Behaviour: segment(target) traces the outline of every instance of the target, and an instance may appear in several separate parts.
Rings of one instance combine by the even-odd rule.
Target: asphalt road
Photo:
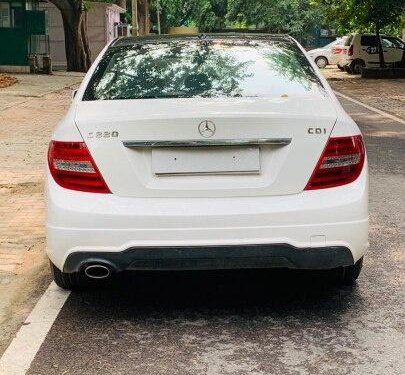
[[[125,275],[118,282],[105,289],[71,294],[31,366],[28,374],[100,374],[310,374],[347,375],[351,374],[386,375],[405,374],[404,214],[405,209],[405,126],[343,100],[343,104],[360,126],[366,138],[371,174],[371,206],[370,249],[365,259],[365,265],[356,287],[340,289],[324,284],[321,279],[303,273],[282,271],[238,272],[214,272]]]

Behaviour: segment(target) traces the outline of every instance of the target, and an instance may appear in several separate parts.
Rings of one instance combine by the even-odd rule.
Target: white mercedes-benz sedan
[[[93,280],[105,279],[118,272],[129,270],[193,270],[276,267],[312,270],[329,270],[340,283],[352,284],[360,273],[364,254],[368,246],[368,167],[363,139],[358,127],[342,108],[328,84],[301,46],[290,36],[216,34],[210,35],[123,38],[116,40],[104,49],[86,76],[72,101],[70,109],[54,131],[48,152],[47,191],[47,247],[55,282],[64,289],[79,288]]]

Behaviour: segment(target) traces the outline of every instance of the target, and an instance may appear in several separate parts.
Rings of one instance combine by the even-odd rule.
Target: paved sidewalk
[[[0,90],[0,111],[7,108],[29,101],[33,98],[38,97],[57,91],[74,84],[79,84],[82,80],[84,75],[82,73],[66,72],[57,72],[53,75],[49,75],[13,74],[13,76],[18,79],[18,83],[6,88]]]
[[[67,75],[56,76],[18,75],[19,84],[0,90],[0,158],[2,167],[0,173],[0,332],[0,351],[9,340],[13,330],[19,325],[35,301],[42,289],[37,287],[47,279],[48,270],[44,253],[45,245],[43,179],[46,157],[47,147],[52,130],[57,122],[66,111],[68,107],[72,90],[82,80],[82,75]]]
[[[338,68],[330,67],[321,71],[328,80],[333,89],[344,94],[360,101],[363,103],[389,113],[401,118],[405,120],[405,79],[387,79],[383,80],[375,79],[363,79],[358,75],[350,75],[345,72],[341,72]]]

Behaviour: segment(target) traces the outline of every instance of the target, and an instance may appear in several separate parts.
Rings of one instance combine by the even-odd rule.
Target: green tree
[[[375,30],[378,46],[380,63],[380,67],[384,68],[385,64],[383,50],[381,42],[380,34],[383,29],[394,25],[398,25],[405,11],[405,4],[404,0],[314,0],[314,2],[324,7],[325,12],[327,17],[337,23],[342,30],[351,31],[358,31]],[[404,63],[405,50],[402,59]]]
[[[225,27],[228,0],[160,0],[161,12],[161,19],[163,30],[167,30],[170,26],[188,26],[195,25],[199,27],[200,31],[205,32],[215,29],[219,29]],[[155,14],[156,8],[157,0],[152,1],[152,9]],[[154,13],[151,17],[154,21],[156,17]]]
[[[231,22],[238,22],[253,26],[271,33],[287,33],[296,37],[302,41],[308,38],[313,28],[323,23],[323,15],[320,7],[309,0],[252,0],[248,1],[242,0],[228,0],[228,10],[227,19]]]

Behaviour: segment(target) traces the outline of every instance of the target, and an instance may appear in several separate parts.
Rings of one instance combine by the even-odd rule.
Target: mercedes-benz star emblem
[[[216,126],[214,122],[207,120],[205,120],[200,123],[198,127],[199,132],[203,137],[208,138],[212,137],[215,134],[216,130]]]

